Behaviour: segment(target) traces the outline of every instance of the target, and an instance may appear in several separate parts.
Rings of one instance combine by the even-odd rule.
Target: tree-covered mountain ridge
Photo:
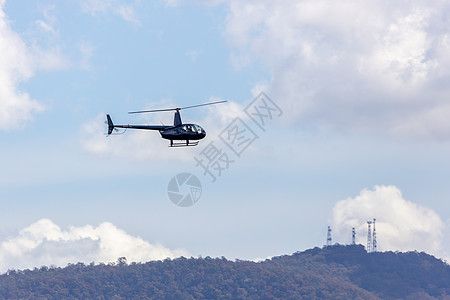
[[[317,248],[256,262],[239,260],[231,261],[224,258],[180,258],[142,263],[127,264],[125,258],[121,258],[115,264],[70,264],[65,268],[54,267],[20,271],[11,270],[0,276],[0,299],[7,299],[450,299],[450,266],[445,262],[423,252],[381,252],[367,253],[362,245],[336,246]]]

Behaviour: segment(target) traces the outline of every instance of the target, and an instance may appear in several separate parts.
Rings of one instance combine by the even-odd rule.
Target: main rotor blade
[[[192,108],[204,106],[208,105],[212,105],[222,103],[227,102],[227,100],[222,100],[224,101],[219,101],[207,103],[196,105],[178,108],[159,109],[150,110],[146,110],[129,112],[129,114],[143,113],[154,112],[173,111],[179,111],[179,110]]]
[[[144,113],[150,112],[154,112],[171,111],[178,110],[181,108],[171,108],[167,109],[162,109],[148,110],[138,111],[128,112],[129,114]]]
[[[197,107],[209,105],[211,105],[227,102],[226,100],[222,100],[224,101],[219,101],[207,103],[196,105],[190,106],[179,108],[180,109],[185,109]]]

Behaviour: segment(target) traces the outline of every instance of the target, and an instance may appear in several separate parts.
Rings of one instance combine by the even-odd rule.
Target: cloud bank
[[[448,100],[450,93],[448,82],[450,73],[450,2],[435,0],[430,1],[414,0],[406,2],[378,1],[369,0],[361,1],[290,0],[284,1],[257,0],[243,1],[228,1],[229,11],[225,23],[224,35],[230,45],[234,64],[239,67],[245,67],[253,63],[261,63],[271,74],[271,80],[265,84],[265,90],[286,110],[286,116],[295,122],[343,131],[386,132],[391,135],[423,139],[450,140],[450,105]]]
[[[23,269],[44,266],[65,266],[69,263],[75,263],[79,262],[88,263],[92,262],[99,263],[115,262],[120,257],[126,257],[128,262],[143,262],[190,255],[184,250],[171,250],[159,244],[151,244],[138,237],[132,236],[110,223],[105,222],[96,227],[89,225],[81,227],[70,227],[65,231],[48,219],[42,219],[19,231],[17,236],[4,241],[0,245],[0,272],[5,272],[9,269]]]
[[[400,190],[394,186],[375,186],[373,190],[363,189],[358,196],[337,202],[333,208],[331,220],[333,240],[338,243],[347,244],[351,243],[351,228],[355,227],[357,234],[357,243],[367,245],[367,222],[376,217],[376,226],[378,247],[379,251],[423,251],[440,257],[444,256],[442,245],[445,225],[437,213],[430,209],[404,199]]]

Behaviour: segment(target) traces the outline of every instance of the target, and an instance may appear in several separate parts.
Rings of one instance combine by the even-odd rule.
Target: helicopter
[[[107,136],[111,135],[114,131],[118,131],[117,128],[132,129],[157,130],[163,139],[170,140],[170,147],[177,147],[194,146],[198,145],[198,141],[202,139],[207,135],[205,131],[199,124],[192,124],[182,123],[180,112],[180,110],[228,102],[225,100],[223,101],[219,101],[190,106],[173,108],[137,111],[128,112],[130,114],[147,113],[154,112],[175,111],[174,116],[174,121],[173,125],[118,125],[114,124],[109,114],[106,115],[107,118],[108,132]],[[186,141],[184,142],[174,142],[175,141]]]

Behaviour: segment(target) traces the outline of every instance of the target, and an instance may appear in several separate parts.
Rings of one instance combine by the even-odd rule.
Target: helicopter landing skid
[[[198,141],[193,142],[188,140],[187,140],[184,142],[177,142],[175,143],[171,140],[169,147],[185,147],[196,146],[198,145]]]

